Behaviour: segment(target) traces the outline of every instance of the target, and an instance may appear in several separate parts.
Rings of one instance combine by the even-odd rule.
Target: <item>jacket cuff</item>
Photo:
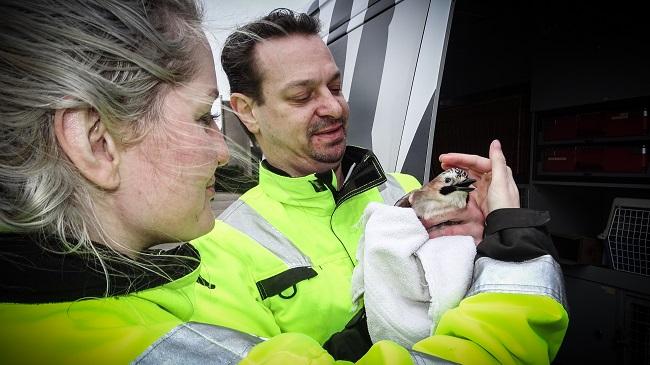
[[[521,208],[507,208],[493,211],[486,219],[485,237],[477,248],[478,257],[489,257],[497,260],[515,262],[520,262],[546,255],[550,255],[557,260],[558,255],[545,225],[551,220],[548,212],[544,212]]]
[[[503,208],[491,212],[486,218],[486,223],[485,234],[487,235],[492,234],[505,229],[514,228],[522,228],[543,226],[550,221],[550,214],[546,211],[539,211],[523,208]]]
[[[466,296],[468,297],[485,292],[538,295],[549,296],[563,305],[565,309],[568,308],[565,292],[563,277],[560,265],[548,254],[540,257],[522,262],[505,262],[486,257],[479,258],[475,263],[473,278],[473,282]]]

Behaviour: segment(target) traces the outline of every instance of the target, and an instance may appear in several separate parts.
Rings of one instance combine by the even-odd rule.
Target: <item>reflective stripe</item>
[[[468,292],[467,297],[484,292],[491,292],[525,294],[542,295],[551,297],[567,308],[563,277],[560,265],[549,254],[537,258],[521,262],[505,262],[486,257],[481,257],[475,262],[473,282]]]
[[[312,267],[311,260],[306,256],[289,240],[249,205],[242,200],[238,200],[223,212],[218,218],[236,229],[249,236],[284,262],[289,268],[300,267]]]
[[[455,364],[455,363],[429,355],[412,350],[409,350],[410,355],[414,365],[426,365],[451,364]]]
[[[242,200],[238,200],[222,213],[219,218],[236,229],[249,236],[280,259],[288,268],[287,270],[264,280],[260,280],[256,284],[262,300],[279,294],[289,288],[294,287],[294,296],[296,292],[295,284],[317,276],[317,272],[313,269],[310,258],[305,255],[287,238],[274,227],[263,217],[249,205]]]
[[[256,344],[263,342],[260,338],[223,327],[199,323],[183,323],[176,327],[146,349],[139,357],[134,360],[133,364],[229,364],[238,364]]]
[[[378,187],[380,193],[384,201],[384,203],[388,204],[393,205],[401,198],[407,193],[396,178],[396,177],[391,174],[386,174],[387,181]]]

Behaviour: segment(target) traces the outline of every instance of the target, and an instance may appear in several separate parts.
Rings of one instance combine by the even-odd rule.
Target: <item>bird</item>
[[[459,168],[452,168],[442,172],[432,180],[419,189],[410,192],[396,202],[394,206],[407,207],[412,208],[420,219],[427,220],[455,210],[465,208],[469,199],[469,193],[475,189],[469,185],[477,181],[469,177],[468,173],[464,170]]]

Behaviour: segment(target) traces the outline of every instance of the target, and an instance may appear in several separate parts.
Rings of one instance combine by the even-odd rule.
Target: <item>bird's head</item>
[[[470,179],[466,171],[458,168],[451,168],[451,169],[444,171],[435,178],[432,185],[436,188],[441,195],[447,195],[454,192],[463,192],[468,193],[474,190],[474,188],[469,186],[477,180]]]
[[[476,180],[469,178],[467,172],[458,168],[452,168],[444,171],[428,183],[421,188],[406,195],[395,204],[396,206],[417,208],[416,211],[421,210],[432,210],[431,206],[456,206],[460,208],[464,207],[469,197],[469,193],[475,189],[471,186]]]

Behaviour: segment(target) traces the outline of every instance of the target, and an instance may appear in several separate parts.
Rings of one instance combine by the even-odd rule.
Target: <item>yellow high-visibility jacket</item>
[[[223,313],[222,325],[269,338],[285,332],[297,332],[306,334],[322,343],[345,326],[355,314],[350,295],[351,274],[356,263],[355,253],[363,228],[361,220],[364,209],[371,202],[385,202],[392,204],[407,192],[419,187],[419,182],[411,176],[402,174],[384,174],[375,156],[369,151],[354,147],[348,147],[343,165],[351,167],[350,175],[341,189],[332,172],[318,176],[314,174],[297,178],[282,175],[266,163],[260,164],[259,185],[244,194],[220,215],[212,232],[191,242],[200,252],[204,263],[201,276],[208,281],[222,283],[213,288],[199,288],[196,299],[206,311],[200,310],[195,313],[194,320],[201,322],[210,320],[215,311]]]
[[[293,178],[263,162],[260,168],[259,185],[243,195],[220,216],[212,232],[192,242],[201,253],[203,263],[201,276],[216,285],[196,289],[198,308],[192,319],[201,322],[211,322],[263,337],[270,337],[289,332],[306,334],[322,344],[347,324],[356,312],[350,296],[350,284],[357,244],[362,232],[361,216],[367,204],[373,201],[383,201],[390,204],[420,184],[411,176],[400,174],[384,174],[375,156],[369,151],[349,146],[343,164],[347,178],[340,189],[333,173]],[[476,261],[476,274],[473,289],[457,310],[448,312],[450,322],[456,323],[472,309],[471,320],[490,322],[499,316],[499,308],[527,311],[528,307],[510,303],[544,302],[555,308],[551,317],[566,325],[566,315],[561,304],[564,300],[561,273],[558,265],[536,241],[547,239],[544,229],[540,231],[535,226],[543,226],[547,219],[535,212],[523,209],[500,212],[491,218],[495,231],[488,227],[485,248],[493,251]],[[554,335],[553,340],[534,350],[530,347],[518,354],[522,361],[547,360],[555,355],[562,338]],[[498,336],[493,341],[508,348],[517,343]],[[446,336],[442,347],[436,347],[436,354],[448,345],[458,340]],[[501,283],[498,275],[510,275],[521,280]],[[513,266],[490,258],[512,261],[533,260]],[[461,329],[455,324],[448,327],[452,334]],[[437,338],[426,345],[438,344],[442,338]],[[513,254],[521,245],[523,254]],[[498,361],[504,361],[512,355],[508,353]],[[523,229],[522,240],[515,233]],[[526,240],[529,235],[534,241],[527,245]],[[522,272],[535,273],[524,278]],[[449,350],[448,359],[457,351]],[[499,239],[504,231],[507,240]],[[495,311],[489,314],[483,310],[488,309]],[[565,330],[559,325],[560,334]]]

